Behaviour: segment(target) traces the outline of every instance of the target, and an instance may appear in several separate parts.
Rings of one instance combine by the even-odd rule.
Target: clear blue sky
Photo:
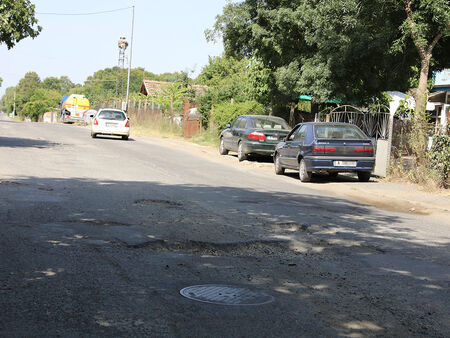
[[[220,55],[223,50],[222,43],[208,43],[205,38],[204,30],[213,26],[216,15],[221,14],[227,0],[93,0],[31,0],[36,6],[36,13],[85,13],[117,9],[135,5],[134,43],[132,61],[132,67],[143,67],[148,71],[159,73],[189,70],[195,70],[195,76],[208,61],[208,56]],[[3,80],[0,97],[7,87],[16,85],[27,71],[36,71],[42,80],[46,77],[67,75],[74,83],[83,83],[85,79],[99,69],[116,66],[118,62],[117,40],[123,35],[130,41],[132,9],[90,16],[60,16],[36,14],[42,29],[41,35],[34,39],[28,38],[21,41],[9,51],[4,44],[0,45],[0,76]]]

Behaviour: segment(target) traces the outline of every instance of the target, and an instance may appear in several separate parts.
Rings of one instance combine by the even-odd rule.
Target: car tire
[[[220,140],[219,151],[220,155],[227,155],[229,151],[225,148],[223,138],[224,137],[220,138]]]
[[[122,135],[122,140],[128,140],[129,138],[130,137],[126,135]]]
[[[247,155],[244,151],[243,148],[242,142],[239,142],[238,147],[238,158],[239,162],[246,160],[248,156]]]
[[[285,168],[282,167],[279,160],[279,155],[275,155],[274,158],[274,163],[275,171],[276,175],[283,175],[285,171]]]
[[[91,133],[91,137],[94,138],[96,138],[97,134],[93,133]]]
[[[361,182],[367,182],[369,181],[371,177],[371,173],[366,171],[357,171],[358,179]]]
[[[312,173],[307,171],[306,164],[304,159],[301,159],[299,163],[299,177],[301,182],[310,182]]]

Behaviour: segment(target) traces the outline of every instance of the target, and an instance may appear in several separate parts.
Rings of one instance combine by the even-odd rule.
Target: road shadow
[[[345,199],[302,193],[263,192],[247,188],[153,182],[29,177],[0,187],[1,204],[0,209],[0,254],[4,257],[1,278],[5,309],[0,317],[6,332],[18,335],[45,327],[41,334],[52,336],[64,331],[70,335],[119,336],[128,335],[189,336],[371,336],[422,335],[439,336],[447,333],[448,303],[448,241],[429,243],[422,241],[414,228],[403,223],[405,219]],[[242,285],[262,290],[275,297],[275,303],[259,307],[230,307],[192,302],[179,296],[179,290],[185,286],[210,283]],[[13,229],[21,229],[21,239],[14,250],[7,249],[14,233]],[[46,257],[43,264],[37,256]]]
[[[0,147],[17,148],[47,148],[54,147],[60,145],[60,144],[43,140],[31,139],[25,138],[5,137],[1,137],[0,135]]]

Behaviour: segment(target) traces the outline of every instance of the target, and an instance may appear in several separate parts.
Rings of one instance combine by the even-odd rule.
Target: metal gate
[[[344,105],[335,108],[325,117],[326,121],[335,122],[344,122],[354,124],[358,126],[362,130],[372,139],[388,139],[389,135],[389,118],[390,116],[388,107],[383,106],[379,106],[377,112],[364,111],[353,106],[348,105]]]
[[[354,124],[364,131],[364,133],[374,140],[376,151],[376,156],[374,172],[375,175],[385,177],[387,173],[387,169],[389,165],[390,142],[389,137],[390,137],[389,128],[390,115],[388,107],[382,106],[378,106],[378,111],[372,112],[362,110],[350,105],[345,105],[334,108],[331,112],[325,116],[325,121],[334,122],[342,122]]]

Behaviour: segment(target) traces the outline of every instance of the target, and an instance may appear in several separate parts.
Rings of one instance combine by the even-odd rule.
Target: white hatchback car
[[[130,128],[129,120],[125,112],[121,110],[117,109],[104,108],[99,110],[92,120],[91,129],[91,137],[94,138],[99,134],[104,135],[112,135],[121,136],[123,140],[127,140],[129,138]]]

